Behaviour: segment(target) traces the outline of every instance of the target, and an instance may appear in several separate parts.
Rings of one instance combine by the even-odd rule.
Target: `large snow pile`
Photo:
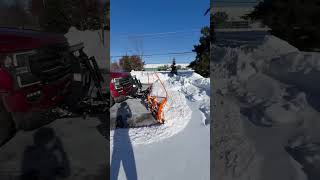
[[[229,91],[229,93],[234,93],[237,97],[241,99],[241,103],[247,103],[247,106],[251,106],[260,109],[266,118],[278,123],[282,123],[290,121],[294,124],[300,121],[297,115],[297,105],[286,105],[292,103],[293,99],[298,98],[298,93],[292,94],[291,90],[293,86],[303,90],[301,93],[317,93],[320,89],[320,85],[316,84],[320,75],[320,53],[301,52],[296,48],[284,41],[273,36],[266,36],[263,44],[256,49],[248,52],[240,48],[228,48],[214,47],[214,51],[218,60],[213,65],[213,78],[226,79],[228,88],[221,91]],[[289,101],[287,97],[291,97]],[[292,114],[291,116],[285,114]]]
[[[174,77],[169,77],[169,74],[162,74],[158,73],[161,80],[163,79],[166,81],[163,81],[164,86],[174,91],[181,92],[190,100],[197,103],[199,105],[199,109],[202,113],[202,121],[206,126],[209,122],[210,116],[210,78],[204,78],[199,74],[192,72],[176,75],[172,76]],[[163,97],[167,96],[160,81],[156,80],[153,84],[152,93],[151,95]],[[174,96],[169,93],[169,97]]]
[[[168,86],[174,88],[180,88],[178,87],[182,88],[176,90],[183,92],[190,101],[196,102],[199,106],[199,108],[202,113],[202,120],[203,124],[207,125],[210,121],[210,79],[208,78],[204,78],[198,74],[197,73],[193,73],[190,75],[185,77],[183,76],[175,76],[172,78],[168,80]]]
[[[158,73],[161,83],[158,78],[152,82],[152,95],[163,97],[166,97],[165,88],[169,96],[168,97],[167,102],[164,108],[164,116],[165,122],[163,125],[147,127],[135,128],[127,130],[121,129],[117,129],[117,139],[114,139],[114,131],[110,131],[110,142],[121,140],[121,136],[127,136],[128,132],[131,141],[133,145],[153,143],[170,137],[178,133],[184,129],[190,120],[192,112],[187,103],[187,97],[191,96],[191,92],[194,92],[193,99],[199,101],[199,108],[204,114],[203,121],[208,121],[210,113],[210,90],[209,86],[210,80],[203,77],[195,73],[191,72],[187,75],[169,77],[169,74],[165,73]],[[145,72],[134,71],[130,73],[136,76],[140,81],[144,82],[148,74]]]
[[[218,172],[225,172],[224,175],[229,176],[228,171],[234,169],[242,169],[242,175],[234,173],[230,179],[250,179],[248,176],[255,176],[249,167],[258,162],[251,162],[251,158],[261,161],[255,166],[263,165],[266,167],[259,169],[255,168],[255,173],[262,171],[260,174],[264,174],[272,169],[280,170],[284,168],[283,172],[290,172],[296,170],[290,169],[290,158],[284,159],[279,163],[271,163],[267,160],[271,158],[283,157],[283,152],[284,144],[291,136],[295,135],[295,130],[305,133],[316,139],[320,139],[320,133],[315,132],[320,128],[320,122],[318,121],[319,113],[311,103],[311,101],[316,93],[319,97],[320,87],[318,83],[320,76],[320,54],[311,52],[302,52],[286,42],[274,36],[267,35],[262,44],[255,49],[248,50],[241,47],[233,48],[229,48],[213,46],[214,57],[215,61],[211,64],[212,68],[212,75],[215,85],[214,94],[214,98],[221,97],[214,102],[218,106],[214,112],[216,119],[214,122],[215,131],[219,134],[225,134],[226,137],[220,136],[215,138],[215,142],[220,142],[220,144],[215,146],[216,153],[226,153],[231,154],[235,157],[244,157],[244,150],[253,152],[258,151],[255,156],[262,155],[264,159],[260,160],[255,157],[249,156],[245,159],[232,162],[232,165],[228,164],[231,158],[227,156],[216,159],[217,167],[225,167]],[[286,177],[286,174],[276,171],[274,176],[269,175],[267,179],[276,179],[276,176],[281,177]],[[226,106],[227,103],[232,105],[236,113],[225,113],[230,105]],[[246,130],[242,126],[232,126],[235,121],[243,122],[246,126]],[[260,142],[266,143],[265,149],[258,149],[262,146]],[[226,139],[233,139],[235,142],[226,142]],[[248,161],[244,168],[243,161]],[[268,151],[273,152],[269,157]],[[250,135],[250,131],[255,132]],[[239,147],[240,143],[244,147]],[[233,137],[236,133],[237,138]],[[261,179],[258,177],[252,179]],[[229,122],[229,119],[234,120]],[[275,132],[280,134],[275,135]]]
[[[274,74],[281,74],[285,70],[289,72],[304,72],[304,74],[309,73],[312,69],[320,70],[320,60],[319,62],[320,55],[319,53],[305,52],[301,52],[296,48],[288,43],[274,36],[266,35],[263,44],[252,50],[247,50],[240,47],[234,48],[213,46],[214,57],[216,63],[212,63],[214,71],[213,73],[214,77],[219,78],[242,77],[246,80],[251,75],[260,72],[268,73],[269,69],[274,68],[275,64],[280,67],[272,70]],[[281,67],[283,69],[278,69]]]
[[[190,100],[198,103],[203,117],[202,118],[204,124],[208,124],[210,117],[210,78],[204,78],[200,75],[192,71],[188,72],[179,73],[179,75],[171,77],[169,76],[169,72],[163,73],[159,73],[144,71],[131,71],[131,75],[135,76],[144,84],[153,84],[153,95],[158,96],[164,96],[166,95],[162,85],[158,81],[158,77],[163,81],[164,85],[174,91],[183,92],[186,97]]]
[[[101,32],[100,30],[90,31],[88,30],[84,31],[80,31],[75,28],[76,27],[71,27],[68,32],[65,35],[70,45],[74,45],[78,43],[84,43],[84,51],[89,57],[94,56],[96,59],[99,66],[103,68],[107,67],[107,61],[109,58],[109,51],[107,47],[103,45],[102,37]],[[107,40],[104,41],[108,42]]]

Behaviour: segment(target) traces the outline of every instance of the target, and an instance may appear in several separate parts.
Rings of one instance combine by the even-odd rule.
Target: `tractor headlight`
[[[33,51],[26,51],[28,52],[17,53],[12,56],[14,57],[13,59],[15,68],[15,72],[17,79],[17,80],[19,87],[24,87],[29,86],[40,83],[40,80],[35,76],[31,73],[30,64],[29,65],[30,58],[37,52]]]
[[[6,58],[4,60],[4,67],[10,69],[14,67],[14,62],[12,57],[10,56],[6,56]]]
[[[120,85],[119,78],[115,78],[114,77],[113,82],[115,86],[119,86]]]
[[[33,51],[29,51],[31,52],[19,53],[15,54],[14,57],[14,63],[16,67],[16,73],[17,75],[27,73],[31,72],[30,71],[29,61],[31,54],[32,56],[35,52]]]

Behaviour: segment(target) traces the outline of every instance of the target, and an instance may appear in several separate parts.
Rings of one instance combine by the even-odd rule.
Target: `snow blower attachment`
[[[117,125],[121,116],[122,121],[125,119],[128,128],[132,128],[147,127],[164,124],[164,119],[163,110],[167,102],[168,95],[163,83],[160,79],[158,75],[154,73],[148,74],[148,78],[153,78],[146,84],[142,84],[135,76],[131,76],[130,73],[111,73],[110,89],[112,98],[116,99],[121,96],[127,97],[121,101],[114,101],[114,104],[110,108],[110,129],[115,129],[120,127]],[[125,111],[123,111],[124,107],[131,110],[129,117]]]
[[[165,96],[162,95],[164,94],[159,95],[159,91],[160,93],[162,92],[158,89],[158,91],[157,92],[153,92],[154,89],[152,84],[149,88],[148,86],[148,94],[145,101],[146,103],[147,108],[151,111],[152,114],[159,123],[162,124],[164,123],[163,109],[167,102],[168,96],[167,90],[166,89],[163,83],[160,79],[157,73],[154,73],[154,76],[155,75],[157,80],[154,82],[158,82],[157,81],[161,84],[161,87],[157,87],[157,88],[162,88],[164,90],[165,94]],[[148,82],[149,80],[149,73],[148,75]]]

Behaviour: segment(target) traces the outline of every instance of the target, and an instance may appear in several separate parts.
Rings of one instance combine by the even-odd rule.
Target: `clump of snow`
[[[103,68],[107,67],[107,61],[109,58],[109,51],[107,47],[103,45],[101,30],[89,31],[91,30],[81,31],[79,30],[74,27],[71,27],[68,32],[65,35],[70,45],[74,45],[80,43],[84,43],[84,51],[89,57],[94,56],[96,59],[99,66]],[[107,39],[106,42],[108,42]]]

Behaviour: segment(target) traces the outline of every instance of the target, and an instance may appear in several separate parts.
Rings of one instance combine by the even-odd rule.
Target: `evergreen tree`
[[[203,76],[204,77],[209,77],[210,73],[210,29],[209,27],[203,27],[201,31],[202,36],[200,37],[199,44],[194,46],[194,47],[193,51],[196,52],[196,59],[190,63],[188,67],[189,67],[195,70],[195,72]]]
[[[177,72],[176,61],[174,57],[172,62],[171,69],[171,75],[175,75],[173,74],[177,75]]]

